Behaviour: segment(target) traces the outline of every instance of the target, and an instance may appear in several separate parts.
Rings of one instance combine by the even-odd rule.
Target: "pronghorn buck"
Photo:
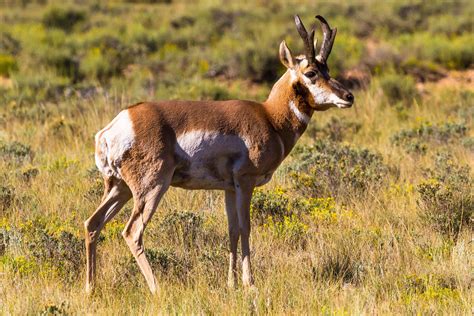
[[[262,103],[241,100],[219,101],[176,101],[146,102],[133,105],[119,113],[116,118],[96,135],[95,162],[104,176],[105,190],[100,206],[85,223],[87,260],[86,291],[92,292],[96,268],[96,248],[100,231],[117,213],[129,199],[133,198],[134,208],[122,234],[141,270],[151,291],[157,292],[157,283],[144,251],[143,238],[144,230],[154,213],[160,200],[170,186],[188,189],[224,190],[230,242],[230,261],[227,285],[235,287],[237,275],[237,247],[240,236],[242,252],[242,282],[245,287],[254,283],[251,271],[249,242],[250,228],[250,202],[254,188],[268,182],[276,169],[290,152],[306,128],[314,112],[326,110],[331,107],[346,108],[351,107],[354,101],[353,95],[337,81],[330,78],[327,61],[333,45],[336,33],[321,16],[315,16],[322,24],[323,39],[318,55],[315,54],[314,29],[308,34],[300,18],[295,16],[296,27],[304,43],[305,54],[294,58],[284,40],[280,45],[279,53],[282,64],[288,69],[274,85],[267,100]]]

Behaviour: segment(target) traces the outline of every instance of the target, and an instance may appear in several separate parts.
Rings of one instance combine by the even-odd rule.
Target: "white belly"
[[[248,161],[250,143],[245,138],[237,135],[227,135],[214,131],[198,131],[186,132],[178,137],[175,151],[180,160],[180,165],[177,169],[173,178],[172,185],[190,189],[224,189],[233,187],[233,172],[239,168],[244,162]]]

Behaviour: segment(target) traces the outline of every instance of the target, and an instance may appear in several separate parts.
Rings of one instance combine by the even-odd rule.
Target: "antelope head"
[[[330,77],[327,62],[329,56],[336,36],[337,28],[331,29],[328,23],[322,16],[318,15],[316,17],[321,23],[323,34],[323,40],[318,55],[316,55],[317,43],[314,39],[315,33],[315,28],[308,34],[299,16],[295,14],[295,19],[296,27],[304,43],[305,54],[294,58],[291,53],[284,40],[280,45],[280,49],[279,53],[281,62],[289,69],[292,79],[293,86],[301,85],[307,88],[313,97],[313,102],[309,102],[311,107],[317,111],[323,111],[332,107],[345,108],[351,107],[354,101],[354,97],[352,93],[336,80]]]

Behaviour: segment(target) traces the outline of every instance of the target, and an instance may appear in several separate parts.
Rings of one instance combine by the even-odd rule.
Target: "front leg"
[[[255,178],[246,176],[235,177],[234,181],[235,185],[236,199],[236,205],[239,228],[241,240],[242,254],[242,281],[244,286],[252,286],[254,282],[251,270],[249,241],[250,231],[250,206],[252,194],[256,183]]]

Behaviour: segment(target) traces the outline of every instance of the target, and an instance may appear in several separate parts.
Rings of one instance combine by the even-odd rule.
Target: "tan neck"
[[[297,140],[307,128],[308,122],[314,112],[309,103],[309,96],[304,93],[298,93],[298,90],[305,90],[303,89],[295,89],[299,83],[293,80],[289,69],[274,85],[267,100],[263,103],[270,120],[282,139],[285,147],[285,156],[291,151]],[[294,112],[299,112],[298,114]]]

